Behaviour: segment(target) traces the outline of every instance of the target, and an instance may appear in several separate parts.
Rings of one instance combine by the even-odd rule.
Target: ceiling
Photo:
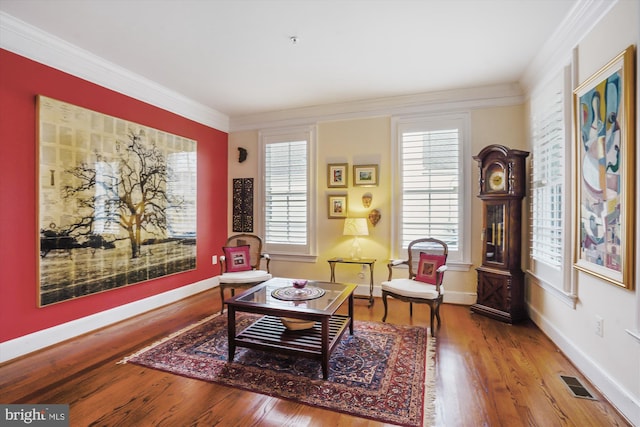
[[[521,79],[527,67],[571,10],[577,0],[177,0],[0,0],[0,10],[63,40],[230,117],[235,117],[289,109],[517,82]]]

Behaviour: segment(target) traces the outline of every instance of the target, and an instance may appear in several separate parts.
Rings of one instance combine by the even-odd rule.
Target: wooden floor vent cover
[[[580,381],[580,380],[575,377],[567,376],[560,375],[561,378],[575,397],[594,400],[597,400],[587,389]]]

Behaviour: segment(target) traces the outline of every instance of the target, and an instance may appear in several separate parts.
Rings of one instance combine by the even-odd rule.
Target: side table
[[[369,296],[355,296],[355,298],[363,298],[368,299],[369,303],[368,307],[372,307],[374,303],[373,293],[374,281],[374,265],[377,259],[367,258],[354,259],[348,258],[335,257],[327,260],[330,266],[331,274],[330,281],[336,283],[335,274],[335,267],[337,263],[348,264],[368,265],[370,274],[370,281]]]

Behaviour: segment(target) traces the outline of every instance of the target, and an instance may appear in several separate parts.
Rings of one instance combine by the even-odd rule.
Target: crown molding
[[[618,0],[577,0],[573,7],[527,68],[520,82],[526,93],[531,93],[550,76],[556,75],[564,67],[571,64],[573,50],[579,43],[618,2]]]
[[[305,125],[325,121],[333,121],[354,119],[366,117],[420,114],[439,112],[452,112],[471,109],[496,107],[520,104],[524,102],[523,92],[518,83],[507,84],[434,92],[340,103],[315,106],[241,116],[230,118],[230,132],[262,129],[274,127],[285,127],[299,125]]]
[[[229,119],[226,115],[192,100],[180,94],[106,60],[26,23],[4,12],[0,12],[0,47],[7,50],[35,61],[83,79],[203,124],[225,132],[229,131]]]

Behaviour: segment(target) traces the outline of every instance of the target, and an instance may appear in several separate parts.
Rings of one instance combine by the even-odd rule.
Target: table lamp
[[[368,230],[367,220],[364,218],[346,218],[344,225],[343,235],[348,236],[355,236],[351,248],[350,257],[355,260],[360,260],[362,251],[358,240],[358,236],[365,236],[369,235]]]

